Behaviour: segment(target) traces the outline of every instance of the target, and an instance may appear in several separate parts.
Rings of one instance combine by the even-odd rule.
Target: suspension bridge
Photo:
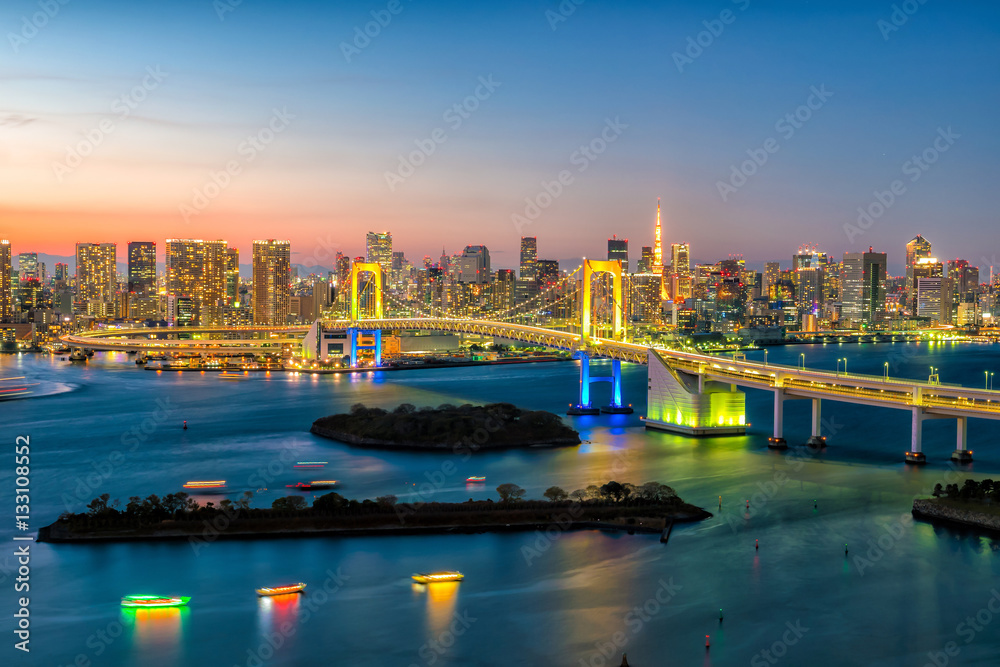
[[[72,347],[99,350],[225,354],[280,353],[293,349],[307,359],[350,355],[351,365],[357,367],[363,354],[375,368],[381,365],[382,332],[401,330],[447,332],[478,335],[571,352],[580,362],[579,394],[567,413],[577,415],[632,412],[623,395],[621,363],[647,365],[647,402],[646,427],[694,436],[738,435],[746,433],[745,389],[764,390],[774,394],[774,421],[769,446],[784,450],[784,406],[788,400],[812,401],[810,446],[826,446],[821,424],[823,400],[904,410],[911,413],[911,443],[904,460],[924,464],[923,423],[932,419],[955,419],[957,426],[953,460],[966,464],[973,459],[967,436],[969,418],[1000,419],[1000,392],[941,384],[934,375],[925,381],[825,371],[750,361],[737,354],[732,359],[669,348],[634,339],[627,327],[627,280],[618,261],[584,260],[583,264],[523,303],[476,319],[448,309],[444,299],[429,303],[407,303],[384,288],[382,272],[378,264],[355,263],[352,272],[349,319],[316,320],[310,327],[214,327],[108,329],[64,336],[61,340]],[[611,383],[610,404],[599,408],[591,401],[591,385],[596,382]],[[571,314],[560,327],[530,324],[559,306]],[[591,375],[591,361],[610,360],[609,376]],[[395,316],[387,316],[387,302]]]

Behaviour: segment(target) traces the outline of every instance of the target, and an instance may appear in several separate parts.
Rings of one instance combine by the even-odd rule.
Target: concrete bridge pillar
[[[967,448],[967,427],[968,417],[957,417],[957,433],[956,450],[951,454],[951,459],[959,463],[971,463],[973,459],[973,452]]]
[[[774,402],[774,425],[773,436],[769,438],[768,447],[772,449],[787,449],[787,443],[783,435],[783,426],[784,402],[786,399],[785,391],[779,387],[774,390],[775,399]]]
[[[807,446],[815,448],[821,448],[826,446],[826,437],[821,434],[822,423],[822,400],[815,397],[812,401],[811,437],[807,443]]]
[[[926,458],[922,451],[922,437],[923,423],[926,417],[922,407],[916,406],[912,408],[912,420],[911,443],[910,451],[906,453],[905,458],[906,463],[922,464],[926,463]]]

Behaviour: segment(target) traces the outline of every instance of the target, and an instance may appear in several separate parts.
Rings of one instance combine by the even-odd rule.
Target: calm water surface
[[[637,415],[574,419],[586,443],[576,448],[479,454],[469,461],[450,455],[359,450],[309,435],[311,421],[359,402],[382,406],[508,401],[523,407],[563,412],[578,388],[577,366],[565,363],[317,377],[274,374],[236,382],[194,373],[157,373],[139,370],[126,355],[99,354],[82,366],[43,356],[0,356],[0,376],[27,376],[36,397],[0,404],[4,439],[28,434],[32,445],[32,529],[107,492],[114,498],[175,492],[189,479],[225,479],[232,490],[267,488],[256,501],[267,505],[290,484],[317,476],[292,468],[288,461],[327,461],[321,476],[343,480],[342,494],[361,498],[393,493],[404,500],[433,483],[435,499],[453,501],[494,496],[497,484],[513,481],[537,498],[551,484],[570,490],[605,481],[661,481],[717,515],[708,521],[675,529],[668,546],[647,535],[573,533],[281,540],[188,544],[32,545],[30,657],[12,649],[13,546],[0,551],[4,629],[3,663],[19,665],[575,665],[618,665],[625,650],[632,665],[865,665],[1000,664],[1000,618],[985,610],[1000,583],[1000,541],[909,520],[911,499],[940,483],[1000,475],[998,422],[973,421],[968,432],[977,461],[955,473],[947,458],[954,447],[954,422],[929,422],[925,432],[926,468],[907,467],[900,461],[909,441],[909,416],[902,411],[825,403],[830,447],[818,456],[799,446],[778,454],[765,448],[771,424],[770,393],[748,393],[748,436],[697,440],[643,430],[645,367],[626,367],[625,394]],[[769,362],[794,364],[804,352],[808,366],[832,369],[846,356],[850,372],[882,374],[887,360],[894,376],[925,377],[933,364],[944,381],[982,387],[986,370],[1000,371],[1000,346],[926,344],[803,346],[771,349]],[[119,597],[144,592],[193,596],[189,609],[123,614]],[[468,577],[462,584],[424,589],[410,585],[412,571],[459,568]],[[792,444],[808,439],[809,401],[786,405],[786,436]],[[257,600],[254,587],[305,580],[311,593],[287,600]],[[4,503],[13,506],[13,456],[0,469]],[[12,546],[13,516],[0,525],[0,538]],[[466,487],[464,478],[480,474],[489,478],[483,488]],[[948,642],[958,654],[942,663]]]

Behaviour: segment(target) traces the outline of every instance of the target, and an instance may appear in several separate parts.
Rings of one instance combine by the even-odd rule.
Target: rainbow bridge
[[[628,341],[623,324],[623,308],[617,306],[608,314],[611,337],[595,336],[588,288],[592,275],[610,273],[618,304],[623,299],[619,263],[588,260],[583,264],[584,278],[574,297],[583,291],[580,333],[512,322],[421,314],[416,317],[384,317],[381,297],[376,304],[376,317],[363,317],[357,297],[352,301],[352,319],[315,321],[311,326],[283,327],[210,327],[107,329],[64,336],[61,340],[72,347],[109,351],[169,352],[227,354],[281,353],[292,347],[308,359],[320,354],[324,331],[345,331],[351,343],[352,361],[356,363],[360,340],[380,339],[381,332],[403,330],[463,333],[498,338],[569,352],[580,360],[580,394],[568,414],[591,414],[632,412],[622,399],[621,363],[646,364],[648,374],[646,427],[694,436],[745,434],[745,388],[769,391],[774,395],[774,423],[770,446],[779,450],[787,447],[783,431],[785,401],[806,399],[812,402],[811,437],[807,445],[822,447],[827,443],[822,433],[822,402],[827,400],[910,411],[912,418],[911,446],[904,459],[912,463],[924,463],[922,425],[928,419],[956,419],[956,446],[951,459],[964,463],[973,460],[967,441],[968,418],[1000,419],[1000,392],[941,384],[934,375],[925,381],[875,376],[823,371],[747,360],[737,353],[732,359]],[[611,404],[600,409],[592,405],[589,386],[594,382],[611,382]],[[590,376],[590,360],[610,359],[613,373],[607,377]],[[354,265],[364,271],[377,272],[377,265]],[[380,349],[375,349],[376,366],[380,360]]]

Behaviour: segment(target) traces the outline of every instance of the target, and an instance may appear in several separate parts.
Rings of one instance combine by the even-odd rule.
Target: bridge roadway
[[[592,358],[604,358],[646,365],[651,348],[672,368],[708,380],[749,388],[773,391],[780,398],[825,399],[865,405],[903,409],[920,408],[928,417],[1000,419],[1000,391],[989,391],[930,382],[855,374],[838,373],[740,360],[592,337],[585,344],[579,334],[526,325],[469,319],[431,318],[387,318],[378,320],[324,321],[325,328],[359,328],[369,330],[427,330],[472,334],[504,338],[570,352],[585,352]],[[183,334],[206,338],[166,339],[149,336],[179,333],[178,329],[110,329],[65,336],[61,340],[69,346],[98,350],[165,352],[202,352],[229,354],[275,351],[283,345],[299,345],[310,327],[198,327],[184,328]],[[233,336],[265,336],[269,338],[237,338]]]

